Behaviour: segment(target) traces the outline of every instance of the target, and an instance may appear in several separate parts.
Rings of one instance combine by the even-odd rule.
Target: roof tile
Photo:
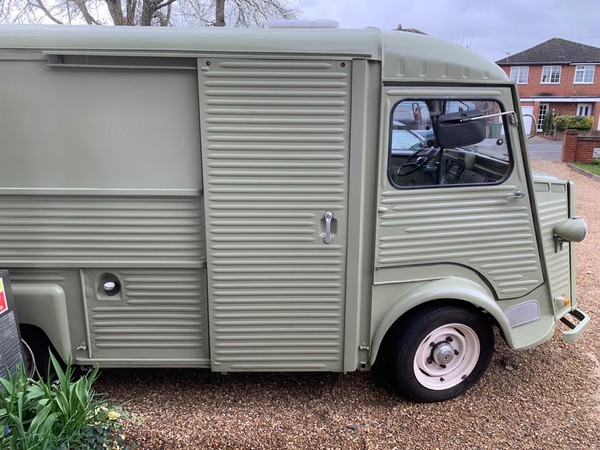
[[[600,48],[595,47],[559,38],[553,38],[549,40],[521,52],[496,61],[497,65],[549,64],[593,63],[600,63]]]

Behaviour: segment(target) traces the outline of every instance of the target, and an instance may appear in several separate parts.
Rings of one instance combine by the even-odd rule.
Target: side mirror
[[[566,219],[556,224],[554,231],[557,236],[565,241],[572,242],[580,242],[586,237],[587,231],[587,227],[586,223],[584,219],[579,217]]]
[[[445,114],[439,117],[437,123],[437,137],[440,147],[447,148],[465,146],[477,144],[484,140],[486,136],[485,129],[485,120],[483,120],[483,112],[476,110],[470,110],[461,112]]]
[[[565,242],[580,242],[587,236],[587,226],[585,220],[579,217],[574,217],[563,220],[554,226],[555,250],[557,252],[562,249],[562,244]]]

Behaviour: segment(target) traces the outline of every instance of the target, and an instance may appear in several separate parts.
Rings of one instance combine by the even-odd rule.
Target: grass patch
[[[595,160],[593,163],[575,163],[575,167],[576,166],[590,173],[600,176],[600,161],[596,162]]]
[[[27,377],[22,365],[14,376],[10,376],[6,379],[0,377],[0,450],[61,450],[74,449],[85,450],[100,449],[121,450],[126,449],[125,437],[122,433],[121,413],[110,407],[105,400],[94,392],[93,385],[99,375],[97,368],[89,374],[80,378],[75,377],[70,364],[63,370],[57,360],[51,355],[51,361],[56,374],[56,381],[47,381],[51,378],[36,380]]]

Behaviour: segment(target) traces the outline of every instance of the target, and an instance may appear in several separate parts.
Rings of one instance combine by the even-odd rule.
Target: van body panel
[[[39,60],[0,60],[1,71],[12,80],[21,80],[2,97],[13,114],[3,116],[0,125],[7,157],[0,169],[0,186],[2,223],[0,265],[12,268],[17,294],[34,282],[38,292],[44,280],[55,282],[67,306],[67,320],[63,311],[26,320],[43,329],[64,359],[117,361],[129,358],[169,358],[176,354],[198,364],[208,358],[208,344],[204,210],[202,202],[198,102],[189,95],[197,93],[197,74],[186,70],[134,68],[122,69],[123,59],[104,58],[102,67],[58,67]],[[107,296],[102,289],[102,277],[111,275],[120,283],[119,295]],[[57,335],[53,323],[58,315],[71,324]],[[39,303],[29,293],[22,295],[24,304]],[[147,126],[153,122],[160,124],[160,133]]]
[[[212,369],[217,371],[262,370],[322,370],[339,371],[343,369],[348,198],[348,187],[351,90],[351,63],[344,60],[275,60],[207,58],[198,60],[208,259],[208,281]]]
[[[44,51],[46,55],[122,55],[137,56],[158,55],[172,58],[186,56],[237,54],[254,55],[275,54],[289,57],[323,56],[348,57],[384,61],[381,78],[386,81],[423,82],[445,81],[462,83],[471,80],[484,84],[506,82],[508,78],[504,71],[493,63],[458,45],[446,44],[428,36],[394,31],[381,31],[375,28],[355,29],[249,29],[202,27],[196,28],[158,27],[149,30],[142,27],[63,26],[55,25],[49,31],[48,27],[14,25],[0,29],[0,46],[6,58],[20,59],[25,51]]]
[[[207,315],[206,272],[205,268],[152,269],[148,268],[118,269],[83,269],[81,274],[85,303],[85,314],[89,327],[90,357],[105,360],[130,358],[167,360],[175,355],[179,358],[198,361],[205,360],[209,358]],[[114,294],[105,292],[102,285],[107,279],[116,280],[122,288]]]
[[[383,32],[383,52],[384,66],[382,76],[383,82],[429,82],[433,81],[452,82],[465,82],[469,80],[476,80],[481,84],[507,80],[507,74],[495,64],[490,61],[483,61],[479,55],[462,46],[440,47],[437,40],[429,36],[424,36],[414,33]]]
[[[447,262],[470,267],[482,276],[493,288],[495,297],[499,299],[518,298],[541,285],[544,281],[530,203],[528,185],[521,163],[522,154],[518,140],[509,137],[512,148],[512,170],[501,182],[467,185],[399,188],[392,185],[388,176],[388,159],[380,168],[375,266],[384,267]],[[486,90],[474,93],[468,88],[451,87],[446,89],[440,87],[410,88],[404,95],[399,87],[391,86],[385,90],[386,95],[382,113],[386,117],[391,117],[394,105],[403,100],[445,98],[494,100],[505,106],[505,110],[514,110],[510,89]],[[517,191],[524,193],[522,198],[512,198]],[[383,145],[387,148],[389,139]]]
[[[352,126],[350,132],[349,208],[348,213],[348,242],[353,244],[347,247],[346,299],[344,361],[344,372],[367,368],[371,333],[371,325],[370,321],[373,275],[373,251],[374,220],[376,206],[374,200],[376,193],[376,167],[379,153],[378,146],[379,130],[372,126],[372,118],[379,114],[380,106],[380,87],[378,81],[381,77],[381,66],[374,61],[364,60],[353,60],[352,65],[352,95],[351,110]]]
[[[429,303],[463,304],[478,310],[480,320],[497,324],[510,347],[523,349],[550,339],[558,321],[575,307],[575,245],[554,240],[555,224],[574,215],[573,185],[563,180],[530,175],[516,88],[499,67],[464,48],[411,33],[358,30],[179,29],[173,28],[2,26],[0,30],[0,69],[6,81],[0,89],[6,113],[0,116],[3,162],[0,166],[0,267],[9,269],[20,319],[43,330],[65,361],[70,357],[78,364],[111,367],[205,367],[217,371],[348,371],[368,369],[376,360],[385,336],[409,310]],[[448,124],[464,110],[472,120],[490,112],[483,127],[473,126],[485,139],[471,146],[457,134],[445,150],[434,141],[438,122]],[[391,145],[403,132],[412,144],[397,149]],[[410,158],[418,173],[403,179]],[[484,146],[493,147],[497,154],[485,154]],[[576,337],[587,322],[574,326]],[[559,303],[570,295],[570,305]]]
[[[112,68],[110,58],[103,67],[94,68],[76,67],[47,67],[47,61],[0,61],[0,69],[7,80],[20,80],[3,93],[3,106],[12,113],[4,115],[0,124],[4,145],[13,151],[7,153],[0,169],[1,187],[5,189],[77,189],[66,194],[88,193],[81,189],[102,190],[109,196],[119,189],[139,190],[142,195],[149,190],[160,190],[167,194],[185,190],[198,190],[201,185],[198,120],[196,73],[183,70],[161,70]],[[155,127],[160,133],[150,131]]]
[[[554,228],[559,222],[573,216],[570,209],[570,190],[567,182],[553,177],[548,179],[541,177],[536,179],[535,186],[536,205],[539,218],[545,261],[548,272],[550,295],[555,300],[553,303],[556,314],[563,317],[576,303],[571,265],[576,263],[571,248],[575,246],[567,241],[560,245],[555,241]]]

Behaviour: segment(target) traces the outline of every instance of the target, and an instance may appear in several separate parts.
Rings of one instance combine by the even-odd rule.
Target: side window
[[[406,100],[397,104],[393,110],[391,120],[389,145],[388,172],[390,183],[399,188],[425,187],[478,184],[497,184],[507,177],[511,169],[511,154],[505,138],[502,111],[500,105],[494,101],[470,100]],[[472,120],[474,133],[464,127],[456,127],[456,137],[451,130],[453,123],[446,120],[463,115],[483,118]],[[469,141],[467,146],[457,143]]]

